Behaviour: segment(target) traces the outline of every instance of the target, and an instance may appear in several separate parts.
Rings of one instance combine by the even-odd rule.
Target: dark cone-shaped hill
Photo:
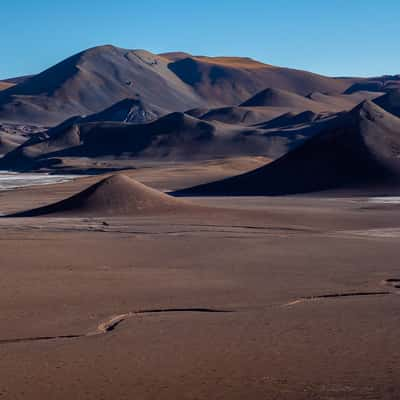
[[[146,186],[122,174],[117,174],[103,179],[84,190],[68,198],[49,205],[9,215],[9,217],[26,217],[43,216],[47,215],[52,216],[90,216],[94,217],[99,216],[135,216],[156,214],[160,214],[168,212],[178,212],[193,207],[180,200]]]

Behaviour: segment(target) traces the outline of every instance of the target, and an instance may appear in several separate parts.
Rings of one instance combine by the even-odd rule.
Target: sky
[[[302,69],[331,76],[376,76],[386,74],[400,74],[400,0],[269,0],[102,0],[0,0],[0,79],[39,72],[71,55],[90,47],[106,44],[132,49],[144,49],[154,52],[183,51],[196,55],[218,55],[247,56],[269,64]]]

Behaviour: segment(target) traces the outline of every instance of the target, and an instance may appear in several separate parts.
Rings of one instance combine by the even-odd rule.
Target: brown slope
[[[24,76],[0,80],[0,91],[8,89],[28,79],[34,75],[26,75],[28,76]]]
[[[118,174],[103,179],[84,190],[68,198],[46,206],[9,215],[11,217],[30,217],[46,215],[55,216],[124,216],[131,216],[161,214],[172,212],[177,212],[181,210],[190,209],[192,206],[180,200],[158,191],[150,188],[122,174]]]
[[[123,98],[138,95],[145,101],[170,110],[183,110],[192,107],[204,105],[191,86],[187,84],[170,69],[171,60],[143,51],[133,51],[121,49],[111,46],[101,46],[83,52],[73,56],[37,75],[2,93],[0,97],[0,119],[4,121],[14,121],[51,124],[58,123],[72,115],[98,112]]]
[[[11,78],[4,79],[3,82],[11,83],[16,85],[17,84],[21,83],[29,79],[34,76],[32,73],[31,75],[27,75],[19,76]]]
[[[13,86],[14,86],[14,84],[9,82],[1,81],[0,82],[0,91],[7,89]]]
[[[177,53],[173,53],[172,57],[164,54],[163,57],[170,58],[171,62],[168,67],[185,82],[196,90],[203,98],[208,99],[209,105],[237,105],[244,101],[266,87],[274,87],[303,95],[315,91],[340,93],[347,89],[354,81],[350,79],[334,79],[303,71],[273,66],[246,58],[230,57],[200,57]]]
[[[181,52],[172,52],[168,53],[164,53],[159,55],[171,61],[175,62],[183,59],[190,58],[198,62],[207,63],[213,65],[217,65],[230,68],[238,68],[257,69],[269,67],[271,68],[274,66],[267,64],[263,63],[248,57],[236,57],[222,56],[218,57],[198,56],[194,56],[187,53]]]
[[[242,107],[283,107],[304,110],[317,111],[321,111],[325,108],[321,104],[303,96],[280,89],[274,88],[268,88],[263,90],[241,104]]]
[[[321,133],[313,137],[297,148],[270,164],[248,173],[216,182],[191,188],[178,192],[179,195],[278,195],[309,192],[337,188],[373,187],[377,185],[387,185],[391,187],[399,187],[400,181],[400,120],[367,100],[351,111],[337,118]]]
[[[13,150],[19,146],[27,140],[27,138],[21,135],[4,132],[0,130],[0,155],[3,155]]]
[[[14,87],[0,93],[0,120],[12,122],[26,122],[47,125],[56,124],[72,116],[97,112],[124,98],[139,96],[144,102],[172,111],[183,111],[195,107],[231,105],[239,104],[267,86],[274,86],[298,93],[305,94],[313,91],[342,92],[351,84],[351,80],[329,78],[307,72],[267,65],[247,58],[229,57],[197,57],[184,54],[159,56],[142,50],[128,50],[110,46],[101,46],[81,52],[67,59],[41,73],[22,81]]]
[[[336,95],[317,92],[310,93],[306,97],[322,105],[325,105],[331,112],[335,112],[346,111],[350,110],[360,103],[365,100],[372,100],[382,95],[382,92],[376,92],[361,91],[357,92],[354,92],[350,94],[336,94]]]
[[[22,122],[46,125],[58,123],[73,115],[97,112],[126,97],[139,96],[144,102],[154,104],[170,111],[183,110],[197,106],[215,106],[239,104],[264,88],[270,86],[303,95],[316,91],[333,94],[342,92],[351,93],[361,90],[385,91],[399,86],[399,76],[387,76],[367,79],[351,78],[330,78],[303,71],[272,66],[248,58],[234,57],[215,57],[193,56],[186,53],[171,53],[158,56],[142,50],[127,50],[109,46],[101,46],[85,51],[69,58],[37,75],[6,80],[6,84],[17,83],[15,87],[3,92],[0,97],[0,119],[9,122]]]
[[[52,124],[58,123],[73,115],[89,114],[100,111],[116,102],[128,97],[139,97],[143,102],[171,110],[182,110],[192,107],[203,105],[202,101],[193,89],[180,80],[168,67],[168,60],[142,50],[127,50],[111,46],[101,46],[84,51],[69,58],[33,77],[5,91],[0,93],[0,119],[6,121],[15,121]]]

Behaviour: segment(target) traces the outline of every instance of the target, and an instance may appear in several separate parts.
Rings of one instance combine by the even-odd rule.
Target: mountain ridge
[[[127,97],[136,97],[147,103],[172,111],[184,111],[192,108],[237,105],[256,93],[270,86],[304,95],[313,91],[341,93],[353,83],[353,80],[331,78],[308,72],[288,68],[276,67],[246,58],[234,57],[212,57],[184,55],[157,55],[144,50],[134,50],[124,49],[110,45],[90,48],[65,59],[38,74],[23,80],[14,86],[0,92],[0,121],[30,123],[41,125],[54,125],[72,116],[98,112]]]

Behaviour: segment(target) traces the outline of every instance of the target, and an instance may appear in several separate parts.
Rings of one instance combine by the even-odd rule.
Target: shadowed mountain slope
[[[374,102],[376,104],[387,111],[399,117],[400,117],[400,87],[399,89],[395,89],[391,90],[387,93],[375,99]]]
[[[1,81],[5,82],[15,84],[15,85],[23,82],[33,77],[35,75],[33,74],[29,75],[27,75],[19,76],[11,78],[8,78]]]
[[[319,132],[323,124],[298,127],[284,132],[271,130],[266,131],[257,127],[227,124],[222,122],[201,120],[182,113],[171,113],[150,123],[138,124],[115,122],[85,122],[79,118],[72,118],[46,132],[39,133],[14,150],[5,155],[0,161],[0,168],[16,170],[38,169],[60,164],[62,158],[93,158],[110,157],[114,159],[143,159],[155,161],[175,161],[204,160],[225,157],[250,156],[266,156],[273,158],[280,156],[309,137]]]
[[[316,120],[319,116],[315,113],[311,111],[305,111],[298,114],[291,112],[283,114],[263,124],[256,125],[257,127],[265,129],[281,128],[287,126],[294,126],[302,124],[309,124]]]
[[[292,151],[270,164],[248,173],[220,181],[198,186],[177,192],[178,195],[279,195],[301,193],[340,188],[371,187],[378,185],[398,186],[400,182],[400,120],[367,100],[349,112],[342,115],[331,121],[320,134],[316,135]]]
[[[34,76],[35,75],[25,75],[27,76],[23,76],[11,78],[0,80],[0,91],[3,90],[7,89],[16,85]]]
[[[259,139],[252,140],[247,136],[252,133],[256,135],[263,133],[254,128],[237,127],[220,123],[211,123],[197,119],[182,113],[172,113],[150,123],[142,124],[137,124],[113,122],[83,122],[79,120],[71,119],[45,133],[38,134],[13,151],[7,154],[1,161],[1,167],[16,169],[32,166],[35,162],[54,157],[71,156],[80,157],[119,156],[141,157],[157,159],[178,159],[207,158],[213,156],[227,156],[246,153],[259,155],[267,147],[260,147]]]
[[[355,92],[361,91],[382,92],[386,92],[393,89],[400,89],[400,75],[387,75],[379,77],[367,78],[360,79],[356,81],[350,86],[348,88],[345,92],[345,94],[351,94]]]
[[[1,139],[3,144],[0,148],[0,154],[5,154],[19,146],[24,149],[33,149],[31,152],[27,150],[27,154],[33,157],[40,155],[43,151],[47,152],[61,150],[70,147],[78,146],[81,142],[79,136],[79,131],[78,126],[86,123],[105,122],[117,122],[133,124],[145,124],[158,118],[166,112],[158,107],[144,104],[142,101],[135,99],[125,99],[100,112],[85,117],[75,116],[64,121],[60,124],[48,130],[33,134],[31,138],[8,134],[6,136],[0,131]]]

